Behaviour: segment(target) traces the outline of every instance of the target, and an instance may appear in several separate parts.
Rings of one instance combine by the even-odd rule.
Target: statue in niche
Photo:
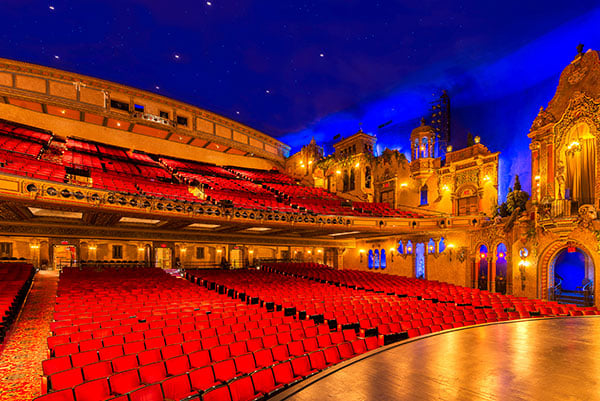
[[[556,179],[558,186],[558,190],[557,199],[563,199],[563,196],[565,188],[565,166],[563,161],[561,160],[560,159],[557,165],[557,172]]]

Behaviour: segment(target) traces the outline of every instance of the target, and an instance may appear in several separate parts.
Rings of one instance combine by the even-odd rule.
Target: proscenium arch
[[[542,299],[548,299],[549,295],[549,289],[553,282],[554,277],[549,274],[551,265],[560,252],[570,246],[573,246],[581,250],[591,260],[594,279],[597,277],[596,262],[594,258],[595,253],[590,250],[587,246],[578,241],[569,240],[571,241],[556,241],[548,245],[540,254],[537,265],[537,270],[539,273],[539,278],[541,289],[541,293],[538,297]],[[595,295],[597,288],[596,282],[594,285],[594,295]],[[596,296],[594,296],[594,300],[596,300]]]

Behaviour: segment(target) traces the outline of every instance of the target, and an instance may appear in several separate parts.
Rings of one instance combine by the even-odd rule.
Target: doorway
[[[77,260],[77,251],[75,245],[53,245],[53,265],[55,269],[58,269],[67,266],[72,266]]]
[[[488,251],[486,245],[481,245],[479,249],[479,253],[478,276],[478,289],[483,290],[488,290],[488,276],[489,272],[488,259]]]
[[[594,305],[593,287],[594,273],[594,267],[590,257],[582,249],[572,246],[563,249],[557,254],[552,263],[551,267],[553,282],[551,286],[554,290],[554,295],[557,301],[564,303],[574,303],[581,306],[590,306]]]
[[[244,266],[243,254],[243,250],[241,249],[232,249],[230,252],[230,259],[231,267],[236,268],[240,268]]]
[[[507,250],[506,245],[502,243],[497,246],[496,256],[495,275],[495,291],[502,294],[506,294],[507,272],[507,263],[506,259],[507,255]]]
[[[172,269],[172,249],[165,247],[155,248],[155,267],[163,269]]]

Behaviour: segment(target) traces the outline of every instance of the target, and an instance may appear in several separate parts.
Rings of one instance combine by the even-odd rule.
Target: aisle
[[[58,281],[58,272],[40,271],[35,276],[32,288],[27,298],[22,312],[7,338],[5,346],[0,355],[0,400],[29,400],[41,394],[41,362],[47,358],[47,350],[46,340],[49,333],[49,326],[52,316]]]

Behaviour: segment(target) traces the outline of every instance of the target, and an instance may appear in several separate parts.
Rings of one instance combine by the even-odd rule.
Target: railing
[[[139,118],[148,121],[152,122],[166,125],[171,126],[176,126],[174,122],[165,118],[148,113],[140,112],[135,112],[131,113],[134,118]]]
[[[550,289],[549,294],[551,299],[549,300],[557,300],[558,296],[561,294],[562,290],[561,286],[562,282],[562,279],[559,279],[557,283],[553,286]]]
[[[564,199],[556,200],[551,203],[551,217],[567,217],[571,216],[572,201]]]

